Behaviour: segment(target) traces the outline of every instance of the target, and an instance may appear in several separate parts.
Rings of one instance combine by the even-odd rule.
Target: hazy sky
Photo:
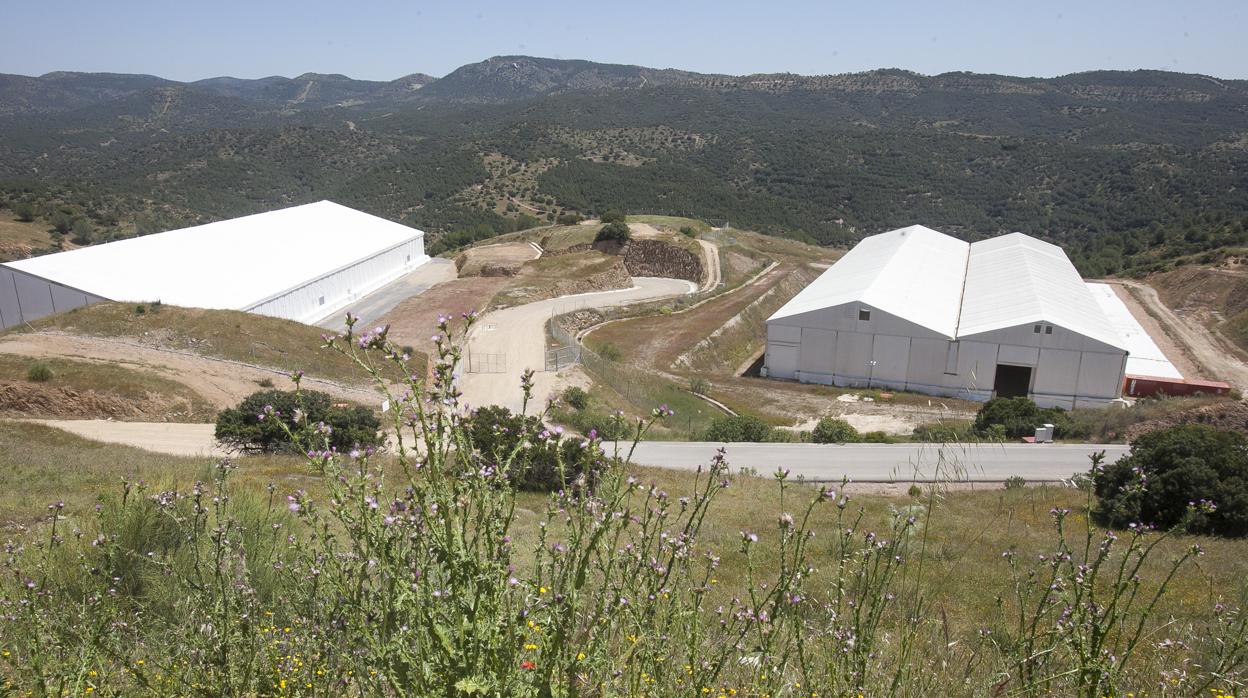
[[[496,55],[525,54],[737,74],[757,72],[838,73],[885,67],[905,68],[929,74],[959,70],[1045,77],[1092,69],[1156,68],[1248,79],[1248,3],[1244,0],[1046,0],[979,2],[892,2],[888,0],[719,1],[651,0],[549,2],[539,0],[432,2],[391,2],[299,0],[202,1],[190,0],[0,0],[0,72],[36,75],[55,70],[149,73],[184,81],[225,74],[243,78],[331,71],[365,79],[392,79],[415,71],[441,76],[459,66]]]

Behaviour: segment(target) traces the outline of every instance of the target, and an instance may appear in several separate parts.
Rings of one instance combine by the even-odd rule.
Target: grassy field
[[[853,495],[848,504],[856,529],[888,535],[898,517],[916,517],[906,536],[904,573],[893,582],[901,608],[922,597],[925,611],[916,620],[892,613],[883,618],[885,636],[903,634],[908,624],[917,623],[929,646],[920,650],[943,685],[953,686],[973,675],[982,680],[974,663],[988,644],[1007,641],[1013,619],[1008,614],[1019,578],[1013,560],[1028,570],[1053,552],[1057,543],[1051,511],[1068,508],[1067,542],[1078,550],[1085,522],[1086,494],[1072,488],[1046,487],[977,491],[926,490],[916,497]],[[87,526],[98,498],[115,501],[122,480],[145,482],[148,493],[189,489],[194,482],[209,479],[209,460],[158,456],[128,448],[95,444],[39,426],[24,424],[0,431],[0,524],[21,542],[46,534],[47,504],[64,500],[62,531]],[[708,605],[728,604],[781,566],[777,545],[786,512],[801,512],[818,491],[798,483],[784,492],[771,477],[737,476],[719,493],[702,526],[697,549],[721,559],[706,594]],[[1175,666],[1166,637],[1194,643],[1199,629],[1214,622],[1214,606],[1242,604],[1248,589],[1248,541],[1177,536],[1162,542],[1139,571],[1141,588],[1150,594],[1167,574],[1170,564],[1196,543],[1205,553],[1173,580],[1151,616],[1147,644],[1140,650],[1146,666]],[[311,501],[324,502],[326,485],[297,459],[274,457],[241,458],[234,485],[262,500],[270,496],[265,487],[273,485],[272,495],[284,503],[286,494],[303,489]],[[837,530],[845,524],[837,507],[827,503],[814,508],[810,524],[808,593],[824,593],[835,568]],[[558,523],[549,533],[540,524],[548,502],[545,495],[524,492],[516,499],[517,519],[511,531],[517,550],[517,575],[528,575],[532,552],[542,535],[561,535]],[[693,474],[655,469],[632,469],[636,479],[673,499],[694,494]],[[743,531],[758,536],[748,560],[742,543]],[[402,484],[392,478],[378,493],[387,498]]]
[[[291,321],[229,310],[211,310],[145,305],[141,313],[137,304],[101,303],[48,317],[31,323],[36,330],[49,329],[90,336],[133,338],[145,343],[289,371],[302,370],[309,375],[348,384],[361,384],[365,382],[357,368],[347,359],[334,352],[321,350],[323,329]],[[423,365],[423,357],[416,356],[417,365]]]
[[[22,416],[102,416],[77,414],[68,390],[77,393],[90,392],[106,400],[122,401],[120,414],[109,416],[120,417],[126,414],[126,407],[132,408],[132,418],[146,420],[157,419],[186,422],[212,421],[216,413],[214,407],[189,387],[170,379],[115,364],[54,358],[37,361],[51,369],[52,377],[48,380],[36,383],[27,380],[27,372],[36,360],[9,354],[0,354],[0,379],[24,384],[30,389],[53,389],[55,398],[62,404],[53,405],[51,410],[25,408],[21,410]],[[0,412],[13,407],[0,404]]]

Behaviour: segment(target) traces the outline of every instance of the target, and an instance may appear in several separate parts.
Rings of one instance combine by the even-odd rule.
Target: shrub
[[[962,442],[969,441],[973,435],[970,423],[954,422],[927,422],[916,426],[913,432],[914,441],[941,443]]]
[[[877,430],[866,432],[861,435],[860,440],[863,443],[882,443],[886,444],[893,443],[897,440],[886,432]]]
[[[705,378],[696,376],[690,378],[690,391],[699,395],[708,395],[712,387],[710,382]]]
[[[267,388],[274,388],[275,386],[273,381],[269,378],[264,378],[256,382],[260,387]]]
[[[1000,425],[1004,428],[1005,436],[1015,438],[1034,435],[1035,429],[1046,423],[1054,424],[1057,436],[1064,436],[1069,429],[1070,420],[1065,411],[1059,408],[1040,408],[1031,400],[1025,397],[993,398],[984,403],[978,412],[974,424],[974,429],[978,434],[987,435],[993,425]]]
[[[1026,485],[1026,480],[1022,477],[1017,475],[1013,475],[1004,480],[1004,489],[1011,490],[1023,489]]]
[[[28,381],[35,382],[46,382],[51,380],[54,376],[52,369],[45,363],[41,361],[37,361],[29,365],[26,376]]]
[[[592,488],[606,462],[601,458],[583,458],[579,452],[581,440],[559,438],[559,431],[548,430],[537,417],[515,414],[502,406],[490,406],[477,409],[469,419],[466,430],[474,447],[486,460],[507,468],[510,481],[520,490],[550,492],[565,489],[568,484],[581,479],[584,487]]]
[[[748,415],[732,415],[718,418],[714,420],[705,435],[705,440],[717,442],[765,442],[769,440],[773,431],[772,427],[759,417]]]
[[[562,225],[574,225],[579,223],[583,220],[582,216],[576,213],[564,213],[557,217],[556,222]]]
[[[1094,473],[1097,502],[1094,512],[1096,519],[1106,525],[1120,527],[1137,522],[1165,529],[1178,528],[1189,533],[1240,537],[1248,534],[1248,440],[1244,435],[1198,424],[1187,424],[1148,432],[1135,441],[1128,456]]]
[[[320,422],[328,427],[323,437],[329,447],[342,453],[357,448],[378,448],[385,442],[379,434],[380,422],[370,409],[360,406],[342,407],[334,406],[329,395],[315,391],[293,391],[267,390],[254,393],[243,400],[238,406],[220,411],[216,422],[215,437],[225,447],[247,453],[267,453],[301,451],[290,436],[309,437]],[[322,445],[315,437],[312,442],[318,447]]]
[[[859,437],[857,430],[845,420],[828,417],[822,417],[812,431],[811,438],[813,442],[822,444],[845,443],[852,443],[857,441]]]
[[[615,345],[611,343],[607,343],[598,347],[595,351],[602,359],[612,362],[619,362],[622,358],[622,351]]]
[[[12,210],[17,221],[22,222],[33,222],[35,217],[35,209],[30,203],[20,202],[13,206]]]
[[[922,488],[917,484],[911,484],[908,489],[908,494],[911,498],[916,499],[920,498],[922,496],[923,492]]]
[[[571,386],[563,391],[562,396],[563,401],[571,407],[579,411],[585,410],[589,404],[589,397],[587,392],[583,389],[577,386]]]
[[[602,214],[599,219],[602,223],[606,224],[619,223],[623,224],[626,222],[626,218],[625,214],[617,209],[610,209]]]
[[[682,226],[679,230],[680,233],[690,238],[697,238],[697,231],[691,226]]]
[[[631,233],[627,224],[621,221],[615,221],[606,224],[599,230],[594,240],[595,243],[608,241],[624,243],[631,239]]]

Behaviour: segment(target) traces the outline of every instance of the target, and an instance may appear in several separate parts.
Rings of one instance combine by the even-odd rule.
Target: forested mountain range
[[[970,239],[1017,230],[1062,243],[1088,274],[1111,273],[1221,246],[1248,244],[1248,81],[1155,71],[1092,72],[1047,79],[961,73],[926,76],[894,69],[833,76],[767,75],[733,76],[507,55],[464,66],[439,79],[416,73],[390,82],[318,74],[248,80],[223,77],[184,83],[143,75],[55,73],[39,77],[0,75],[0,196],[45,218],[73,216],[90,222],[88,239],[106,239],[326,198],[423,228],[447,241],[460,242],[571,214],[591,215],[607,208],[694,216],[830,244],[917,222]]]

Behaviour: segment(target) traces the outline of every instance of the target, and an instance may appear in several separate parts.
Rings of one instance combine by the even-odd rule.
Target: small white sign
[[[390,408],[390,402],[388,399],[382,401],[381,406],[381,411],[384,413],[388,412]]]

